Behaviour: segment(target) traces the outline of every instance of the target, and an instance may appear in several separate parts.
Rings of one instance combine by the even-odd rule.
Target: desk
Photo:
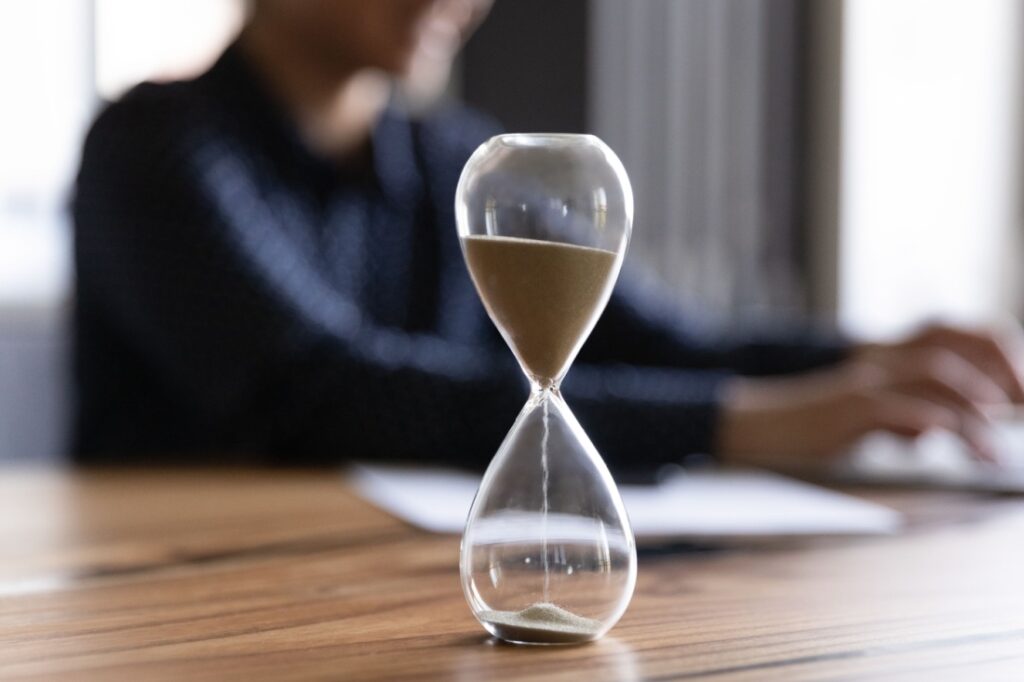
[[[629,610],[609,636],[595,644],[564,648],[522,648],[490,642],[467,610],[458,582],[458,538],[423,535],[354,497],[335,473],[315,472],[201,471],[157,472],[0,472],[0,677],[22,679],[295,679],[616,680],[1024,679],[1024,500],[948,493],[885,493],[873,497],[908,512],[913,526],[900,537],[766,542],[726,550],[650,553],[641,556],[637,589]]]

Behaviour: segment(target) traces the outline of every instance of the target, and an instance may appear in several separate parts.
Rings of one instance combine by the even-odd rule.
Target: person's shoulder
[[[183,150],[186,139],[197,132],[203,120],[204,98],[192,80],[166,83],[145,82],[135,86],[117,100],[106,105],[95,119],[86,137],[82,161],[98,156],[151,157]]]
[[[120,141],[132,135],[144,136],[140,141],[150,140],[152,135],[171,135],[187,130],[182,119],[190,110],[195,108],[196,90],[186,82],[161,83],[145,82],[133,87],[118,99],[107,104],[96,118],[90,130],[89,139],[103,141],[110,138]]]
[[[86,136],[75,181],[71,205],[80,231],[90,217],[114,210],[138,212],[198,210],[197,191],[204,181],[199,171],[204,168],[209,126],[202,93],[197,92],[193,80],[168,83],[143,83],[134,87],[99,113]]]

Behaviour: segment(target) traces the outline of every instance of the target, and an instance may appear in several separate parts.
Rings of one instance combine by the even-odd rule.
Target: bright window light
[[[133,85],[144,80],[165,80],[189,77],[197,74],[211,64],[240,27],[243,17],[243,3],[239,0],[95,0],[96,42],[96,83],[100,95],[107,99],[114,99]]]
[[[839,265],[839,320],[851,332],[882,336],[899,333],[931,316],[964,321],[989,320],[1016,308],[1014,274],[1024,265],[1015,241],[1017,230],[1015,159],[1020,148],[1017,80],[1021,72],[1019,42],[1022,13],[1017,0],[856,0],[845,3],[842,105],[842,145]]]

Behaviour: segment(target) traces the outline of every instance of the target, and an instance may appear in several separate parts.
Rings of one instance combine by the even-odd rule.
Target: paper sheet
[[[660,484],[649,486],[621,486],[620,491],[637,539],[698,538],[835,534],[868,534],[891,533],[902,525],[902,515],[885,507],[774,474],[755,470],[737,471],[711,471],[677,473]],[[454,470],[358,465],[349,470],[349,479],[361,495],[379,507],[415,526],[438,533],[461,533],[479,481],[478,477]]]

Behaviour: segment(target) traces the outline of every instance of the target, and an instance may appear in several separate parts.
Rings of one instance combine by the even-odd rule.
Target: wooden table
[[[228,471],[138,472],[0,472],[0,677],[16,679],[253,679],[655,680],[1024,679],[1024,500],[948,493],[889,493],[875,496],[910,513],[912,527],[900,537],[808,540],[740,545],[731,549],[643,553],[634,602],[617,627],[603,641],[578,647],[522,648],[490,641],[465,607],[457,575],[458,538],[427,535],[401,524],[353,496],[336,473]]]

